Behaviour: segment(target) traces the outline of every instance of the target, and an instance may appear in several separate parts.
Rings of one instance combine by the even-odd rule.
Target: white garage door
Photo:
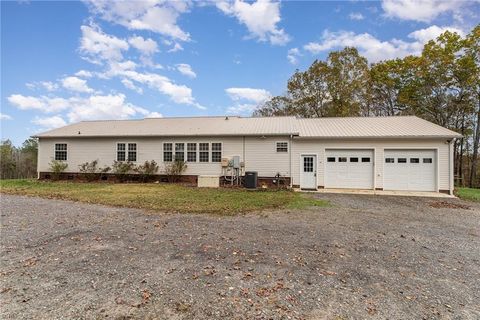
[[[436,162],[436,150],[412,150],[385,150],[384,171],[384,190],[400,190],[423,191],[437,191],[436,182],[437,173]]]
[[[359,150],[337,149],[326,149],[325,170],[325,188],[340,188],[363,189],[373,189],[374,185],[373,166],[374,154],[373,150]]]

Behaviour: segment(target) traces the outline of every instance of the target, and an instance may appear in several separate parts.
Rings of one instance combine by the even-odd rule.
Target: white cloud
[[[171,53],[179,51],[183,51],[184,49],[179,43],[175,43],[173,47],[167,51],[170,53]]]
[[[301,51],[297,48],[292,48],[288,50],[287,55],[287,59],[288,59],[290,63],[294,65],[298,63],[298,57],[302,55],[300,52]]]
[[[76,71],[75,76],[79,77],[88,78],[89,78],[93,76],[93,73],[89,71],[85,70],[81,70],[77,72]]]
[[[185,104],[194,106],[200,109],[206,109],[196,102],[192,95],[192,89],[184,85],[179,85],[175,83],[170,79],[164,76],[154,73],[142,73],[132,70],[128,70],[118,74],[128,79],[139,83],[144,84],[170,97],[171,100],[177,103],[181,104]]]
[[[371,62],[377,62],[381,60],[404,57],[408,55],[416,55],[420,54],[424,44],[428,41],[435,38],[443,32],[447,30],[459,32],[463,34],[461,30],[451,27],[439,27],[434,25],[428,28],[415,31],[409,34],[408,37],[414,40],[409,42],[397,39],[393,39],[386,41],[382,41],[368,33],[359,34],[349,31],[342,31],[336,32],[324,31],[320,42],[311,42],[305,45],[303,48],[313,54],[317,54],[321,52],[342,48],[348,46],[356,47],[362,55],[366,57]]]
[[[130,80],[126,79],[122,79],[121,81],[123,85],[127,88],[135,91],[140,94],[143,94],[143,89],[137,86]]]
[[[189,64],[182,63],[176,65],[178,71],[182,74],[188,77],[192,78],[196,78],[196,73],[194,72]]]
[[[160,118],[164,116],[160,113],[156,112],[150,112],[146,115],[144,116],[147,118]]]
[[[434,0],[383,0],[382,7],[387,17],[394,18],[398,18],[404,20],[412,20],[424,22],[429,22],[436,18],[443,13],[453,12],[459,10],[462,6],[466,5],[469,1],[456,1]]]
[[[254,110],[259,106],[255,104],[236,104],[238,105],[231,106],[227,108],[227,114],[237,115],[244,114],[252,114]]]
[[[36,97],[29,96],[25,96],[18,94],[12,94],[7,99],[10,103],[16,107],[21,110],[38,110],[47,113],[59,112],[68,108],[69,104],[66,99],[56,97],[52,98],[44,96]]]
[[[57,97],[51,98],[42,96],[40,97],[26,97],[19,95],[13,95],[7,98],[9,101],[20,109],[25,110],[29,110],[33,109],[45,112],[56,112],[65,111],[67,119],[71,122],[76,122],[84,120],[111,119],[127,119],[136,116],[141,116],[158,117],[162,115],[157,112],[152,112],[146,109],[127,102],[124,94],[117,94],[101,95],[96,94],[86,97],[71,97],[67,99]],[[36,117],[32,122],[38,125],[48,128],[52,128],[62,126],[66,124],[65,120],[59,114],[51,117]]]
[[[177,20],[180,14],[187,12],[189,8],[189,3],[182,1],[159,1],[155,0],[147,1],[120,1],[98,0],[88,0],[89,7],[92,12],[98,15],[104,20],[122,25],[132,30],[149,30],[178,40],[187,41],[190,39],[190,35],[181,29],[177,24]]]
[[[224,89],[231,99],[235,101],[245,100],[257,103],[261,103],[271,98],[271,93],[265,89],[243,88],[228,88]]]
[[[455,32],[462,36],[466,35],[465,34],[464,31],[458,28],[454,27],[439,27],[435,25],[433,25],[429,27],[424,29],[420,29],[410,33],[408,37],[416,40],[423,44],[431,40],[436,38],[446,31]]]
[[[125,51],[129,49],[129,44],[124,40],[105,33],[96,25],[92,24],[89,26],[85,25],[81,26],[82,36],[80,43],[80,53],[89,61],[96,64],[102,64],[102,61],[119,61],[123,59],[123,55],[122,51]]]
[[[364,18],[363,14],[357,12],[353,12],[349,14],[349,19],[352,20],[358,20],[356,21],[364,20]]]
[[[12,120],[13,118],[11,116],[0,112],[0,120]]]
[[[92,88],[88,87],[86,80],[81,79],[77,77],[71,76],[63,79],[62,80],[62,85],[65,89],[76,92],[85,93],[90,93],[94,91]]]
[[[46,117],[35,117],[31,122],[42,127],[46,130],[53,129],[67,125],[67,124],[63,118],[57,115],[58,116]]]
[[[30,89],[42,88],[50,92],[57,90],[59,87],[60,86],[56,83],[48,81],[41,81],[39,82],[27,83],[26,86]]]
[[[76,122],[84,120],[113,119],[126,119],[138,114],[145,115],[149,113],[149,111],[143,108],[138,107],[125,101],[125,95],[121,94],[114,95],[93,95],[87,98],[69,98],[70,105],[70,109],[67,115],[70,122]]]
[[[140,51],[142,55],[150,56],[157,52],[158,52],[158,46],[156,42],[150,38],[146,39],[140,36],[129,37],[128,41],[130,45]]]
[[[250,3],[239,0],[235,0],[233,3],[224,1],[216,3],[217,7],[226,14],[237,18],[239,22],[245,25],[250,33],[251,37],[256,38],[261,41],[268,41],[274,45],[283,45],[290,41],[290,36],[282,29],[278,29],[277,24],[281,21],[280,8],[280,3],[268,0],[259,0],[253,3]]]

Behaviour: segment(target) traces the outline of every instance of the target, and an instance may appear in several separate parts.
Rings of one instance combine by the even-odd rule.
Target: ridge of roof
[[[304,118],[290,116],[272,117],[252,117],[230,116],[225,116],[170,117],[135,119],[111,120],[97,120],[83,121],[37,134],[35,137],[99,137],[122,136],[215,136],[296,135],[307,138],[356,138],[367,137],[376,138],[395,137],[399,138],[408,137],[424,137],[453,138],[462,136],[455,132],[414,115],[369,117],[338,117]]]

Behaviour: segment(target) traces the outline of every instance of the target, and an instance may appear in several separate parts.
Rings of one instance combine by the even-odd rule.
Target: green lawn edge
[[[460,198],[464,200],[472,201],[476,202],[480,202],[480,189],[474,188],[458,188],[455,190],[455,194]]]
[[[287,190],[260,190],[254,191],[243,189],[217,188],[200,188],[176,184],[154,183],[106,183],[102,182],[88,183],[61,181],[57,182],[23,179],[16,180],[0,180],[0,193],[33,196],[51,199],[69,200],[87,203],[152,210],[162,212],[187,213],[202,213],[226,215],[231,215],[271,209],[306,209],[312,207],[324,207],[329,206],[328,201],[313,198],[313,196]]]

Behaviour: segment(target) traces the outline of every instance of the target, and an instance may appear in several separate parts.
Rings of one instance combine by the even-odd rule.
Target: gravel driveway
[[[0,319],[310,319],[480,319],[480,205],[453,199],[435,199],[377,196],[317,194],[318,198],[329,199],[333,206],[302,211],[275,211],[231,217],[177,214],[163,214],[62,201],[5,195],[1,195]]]

